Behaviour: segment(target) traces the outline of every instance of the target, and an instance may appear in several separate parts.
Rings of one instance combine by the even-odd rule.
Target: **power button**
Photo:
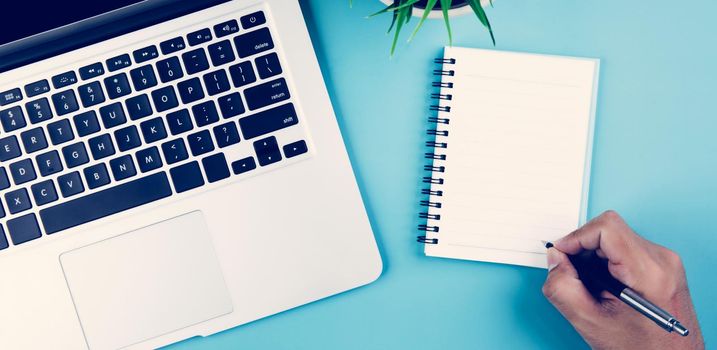
[[[248,15],[243,16],[240,18],[241,24],[244,29],[248,29],[264,24],[266,21],[265,14],[261,11],[257,11],[259,12],[252,13]]]

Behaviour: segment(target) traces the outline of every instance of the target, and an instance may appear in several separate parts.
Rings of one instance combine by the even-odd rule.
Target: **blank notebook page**
[[[431,201],[441,202],[441,208],[430,208],[442,218],[434,223],[440,231],[429,233],[428,237],[437,238],[438,244],[426,246],[426,255],[542,267],[546,266],[545,251],[540,240],[554,240],[574,230],[585,220],[590,168],[592,136],[599,65],[599,60],[449,47],[445,49],[444,57],[455,59],[455,64],[445,64],[442,69],[455,71],[454,76],[443,76],[443,82],[453,82],[453,88],[442,88],[441,94],[452,94],[452,99],[441,103],[451,108],[449,112],[439,112],[439,117],[450,118],[450,124],[444,127],[450,133],[443,141],[440,135],[436,141],[448,143],[447,149],[436,149],[436,153],[446,153],[447,159],[435,163],[445,167],[445,172],[432,175],[444,179],[443,185],[432,185],[432,189],[443,191],[443,197],[431,197]]]

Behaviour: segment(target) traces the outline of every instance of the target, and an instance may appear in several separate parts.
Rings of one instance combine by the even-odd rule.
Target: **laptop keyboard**
[[[14,88],[0,94],[0,250],[27,242],[120,212],[254,171],[307,153],[308,149],[301,130],[277,139],[279,131],[298,125],[298,118],[265,15],[258,11],[133,50]]]

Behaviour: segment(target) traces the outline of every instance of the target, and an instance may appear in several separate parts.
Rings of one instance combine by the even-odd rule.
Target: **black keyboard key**
[[[214,127],[213,130],[214,134],[218,147],[223,148],[240,142],[240,137],[237,128],[236,124],[234,122],[230,122]]]
[[[124,72],[104,79],[104,83],[107,90],[108,97],[111,99],[115,99],[130,94],[131,90],[127,76]]]
[[[233,117],[241,114],[245,112],[245,110],[240,94],[237,92],[221,97],[218,100],[219,105],[222,115],[225,119]]]
[[[176,94],[172,86],[166,86],[166,87],[156,90],[152,92],[152,98],[155,106],[158,112],[162,112],[174,108],[178,106],[178,102]]]
[[[16,136],[8,136],[10,137],[0,138],[0,162],[4,162],[18,157],[21,155],[20,147]]]
[[[10,184],[9,178],[5,169],[5,168],[0,167],[0,190],[3,190],[9,188]]]
[[[30,102],[26,104],[26,110],[31,123],[34,124],[42,122],[51,119],[53,115],[47,98],[43,98],[38,100]]]
[[[60,116],[77,111],[79,108],[76,96],[73,90],[67,90],[62,92],[52,95],[53,104],[58,115]]]
[[[160,43],[160,49],[162,54],[166,55],[182,50],[186,47],[184,39],[181,37],[177,37]]]
[[[107,65],[109,71],[112,72],[122,69],[131,65],[131,60],[129,54],[124,54],[119,56],[111,58],[106,61],[106,65]]]
[[[305,141],[301,140],[296,142],[285,145],[283,148],[284,153],[287,158],[291,158],[305,153],[308,151],[307,145]]]
[[[146,121],[141,123],[140,126],[146,144],[152,143],[167,137],[167,133],[165,128],[164,123],[161,117],[157,117]]]
[[[229,40],[225,40],[220,42],[209,45],[208,49],[211,61],[214,66],[220,66],[227,63],[234,61],[235,57],[231,44]]]
[[[230,177],[230,173],[226,158],[223,153],[219,153],[202,159],[202,164],[206,174],[208,182],[213,183]]]
[[[32,206],[27,190],[23,188],[9,192],[4,195],[8,210],[12,214],[16,214],[30,209]]]
[[[50,87],[47,80],[41,80],[36,82],[29,84],[24,87],[25,92],[28,98],[36,96],[50,91]]]
[[[162,144],[162,149],[165,159],[168,164],[173,164],[180,161],[187,159],[188,155],[186,147],[183,139],[176,139]]]
[[[152,45],[147,47],[136,50],[133,52],[133,56],[136,63],[141,63],[157,58],[159,55],[159,53],[156,46]]]
[[[138,179],[51,207],[41,210],[40,214],[46,233],[51,234],[114,214],[164,198],[170,196],[172,193],[167,176],[163,171],[143,178]]]
[[[246,61],[230,67],[229,71],[233,82],[234,86],[238,88],[256,81],[256,76],[254,70],[250,61]]]
[[[115,180],[120,181],[136,175],[137,174],[132,157],[129,155],[125,155],[114,159],[110,161],[110,167],[112,171]]]
[[[134,87],[136,91],[141,91],[146,89],[157,85],[157,82],[154,70],[151,65],[147,65],[131,70],[130,75],[133,82]]]
[[[136,152],[135,156],[141,172],[143,173],[151,171],[160,168],[163,164],[157,147],[153,147]]]
[[[187,74],[193,74],[208,69],[209,65],[207,57],[204,49],[200,48],[182,54],[182,58]]]
[[[274,45],[268,28],[263,28],[235,37],[234,40],[237,52],[240,58],[244,58],[262,52],[272,49]]]
[[[126,123],[126,117],[121,103],[117,102],[100,108],[100,115],[102,119],[103,123],[105,129],[109,129],[125,123]]]
[[[41,128],[34,128],[21,133],[21,139],[23,143],[25,149],[25,153],[33,153],[48,147],[47,140],[45,136],[44,130]]]
[[[246,157],[248,158],[241,159],[232,163],[232,169],[235,175],[241,174],[247,172],[256,168],[256,163],[253,157]]]
[[[195,161],[170,169],[170,172],[175,189],[178,194],[204,185],[204,181],[198,162]]]
[[[94,137],[88,140],[88,146],[93,157],[93,159],[98,160],[114,155],[115,153],[114,144],[113,146],[112,140],[109,134],[104,134],[99,136]]]
[[[61,161],[59,155],[58,151],[52,151],[41,154],[36,157],[36,161],[39,171],[42,176],[48,176],[59,172],[63,170],[63,166]]]
[[[211,96],[224,92],[228,91],[230,88],[230,84],[225,70],[219,70],[214,72],[203,75],[203,79],[208,93]]]
[[[208,41],[212,40],[212,36],[211,31],[207,28],[206,28],[191,33],[187,35],[188,42],[190,46],[194,46]]]
[[[4,209],[2,205],[2,200],[0,200],[0,218],[4,218],[6,214],[5,213]],[[1,229],[1,225],[0,227]]]
[[[14,245],[19,245],[38,238],[42,236],[35,214],[31,213],[17,218],[12,219],[7,222],[7,230]]]
[[[104,93],[101,86],[99,82],[93,82],[88,84],[83,85],[78,88],[80,99],[84,107],[90,107],[104,102],[105,98]]]
[[[141,144],[141,140],[136,126],[132,125],[115,131],[114,136],[118,146],[119,150],[123,152],[132,149],[139,147]]]
[[[127,99],[126,104],[127,109],[130,119],[135,120],[143,118],[148,116],[153,113],[148,96],[145,94],[137,96]]]
[[[181,82],[177,85],[181,99],[184,104],[188,104],[203,99],[205,95],[204,94],[201,84],[200,79],[195,77]]]
[[[53,145],[58,145],[67,142],[71,141],[74,137],[74,133],[71,126],[69,119],[63,119],[56,122],[50,123],[47,128],[51,141]]]
[[[160,79],[164,83],[169,82],[183,77],[183,73],[180,62],[178,57],[173,57],[157,62],[156,66]]]
[[[79,136],[82,137],[98,132],[100,128],[99,122],[95,111],[88,111],[73,117],[73,122],[77,131]]]
[[[94,78],[103,75],[105,72],[104,68],[101,62],[98,62],[93,64],[83,67],[79,69],[79,73],[82,80],[86,80]]]
[[[85,146],[82,142],[79,142],[62,148],[62,153],[68,168],[72,168],[88,163],[89,159]]]
[[[205,154],[214,150],[214,147],[209,130],[204,130],[199,132],[192,134],[188,136],[188,140],[190,148],[192,155],[197,156]]]
[[[294,125],[298,124],[298,119],[293,104],[290,103],[277,107],[239,119],[239,122],[244,138],[249,139],[263,135]]]
[[[0,122],[2,125],[5,132],[8,133],[13,131],[25,127],[27,124],[24,115],[19,105],[14,107],[0,111]]]
[[[19,185],[36,179],[36,174],[33,165],[32,161],[29,159],[25,159],[11,164],[9,168],[15,185]]]
[[[202,127],[219,121],[219,116],[214,103],[212,100],[199,104],[192,107],[192,113],[197,127]]]
[[[249,88],[244,93],[249,110],[254,110],[289,99],[290,97],[289,91],[286,82],[284,78],[281,78]]]
[[[69,71],[71,72],[66,72],[52,77],[52,81],[54,89],[58,89],[77,83],[77,77],[74,71]]]
[[[109,184],[111,180],[110,179],[108,171],[104,163],[101,163],[88,167],[83,170],[84,176],[88,186],[91,190]]]
[[[2,250],[8,248],[9,244],[5,235],[5,233],[3,228],[0,224],[0,250]],[[4,217],[4,213],[0,215],[0,217]],[[1,207],[0,210],[1,211],[2,211]]]
[[[192,122],[189,113],[188,109],[183,109],[178,111],[170,113],[166,117],[169,128],[172,135],[176,135],[192,130],[193,128]]]
[[[0,93],[0,106],[8,105],[9,104],[22,100],[22,93],[20,89],[19,88],[15,88],[10,90]]]
[[[59,176],[57,180],[60,188],[60,191],[65,198],[73,196],[81,193],[85,191],[79,172],[76,171],[71,173]]]
[[[56,189],[52,180],[46,180],[35,184],[31,186],[31,191],[35,200],[36,206],[42,206],[55,201],[58,199]]]
[[[218,24],[213,27],[215,35],[218,38],[222,37],[239,32],[239,23],[235,20],[232,20]]]
[[[243,28],[246,29],[252,28],[266,23],[266,19],[264,13],[261,11],[259,11],[254,13],[240,17],[240,21]]]
[[[253,144],[258,161],[261,166],[266,166],[277,162],[282,159],[281,153],[278,146],[276,138],[272,136],[255,142]]]
[[[282,70],[277,53],[272,53],[267,55],[259,57],[255,60],[256,69],[259,74],[260,78],[264,79],[278,75],[282,73]]]

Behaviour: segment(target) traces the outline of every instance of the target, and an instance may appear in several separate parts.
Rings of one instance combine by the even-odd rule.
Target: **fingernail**
[[[552,248],[554,249],[548,249],[547,253],[547,257],[548,271],[552,271],[555,267],[557,267],[560,261],[560,257],[559,253],[556,249]]]

